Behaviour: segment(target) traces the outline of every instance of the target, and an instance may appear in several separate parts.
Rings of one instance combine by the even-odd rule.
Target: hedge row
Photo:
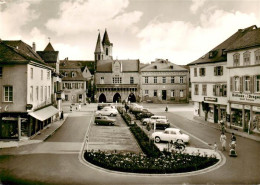
[[[191,155],[178,153],[165,155],[161,155],[160,157],[150,157],[140,154],[127,153],[121,154],[110,153],[100,152],[95,152],[86,152],[84,155],[85,159],[93,164],[100,166],[104,168],[117,171],[137,173],[149,173],[156,174],[173,173],[177,173],[188,172],[203,169],[212,165],[213,165],[219,161],[214,156],[208,157],[209,156],[194,155],[196,156]]]
[[[138,125],[134,124],[134,125],[130,127],[131,132],[132,132],[136,139],[143,152],[149,157],[159,157],[161,154],[160,150],[157,147],[149,138],[146,134]]]

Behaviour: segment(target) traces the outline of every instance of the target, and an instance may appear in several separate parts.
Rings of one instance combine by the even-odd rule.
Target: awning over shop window
[[[52,106],[51,106],[44,108],[40,110],[33,112],[29,112],[29,115],[41,121],[43,121],[51,117],[59,112],[59,110]]]

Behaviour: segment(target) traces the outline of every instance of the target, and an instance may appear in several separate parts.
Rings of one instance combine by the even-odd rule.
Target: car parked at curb
[[[158,126],[162,124],[165,124],[165,127],[169,127],[169,122],[166,116],[162,116],[154,115],[149,118],[146,118],[142,120],[142,124],[145,125],[154,125],[154,123],[158,123]]]
[[[103,116],[117,116],[118,112],[117,109],[116,109],[109,107],[104,107],[103,109],[96,111],[96,115]]]
[[[152,135],[152,139],[154,139],[156,143],[159,143],[160,141],[175,142],[177,140],[179,140],[185,143],[188,143],[190,141],[190,137],[187,135],[182,133],[180,129],[176,128],[168,128],[163,131],[165,132],[154,132]]]
[[[95,121],[94,121],[96,125],[115,125],[116,120],[113,119],[108,117],[109,116],[95,116]]]

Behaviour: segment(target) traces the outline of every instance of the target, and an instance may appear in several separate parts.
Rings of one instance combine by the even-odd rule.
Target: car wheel
[[[98,125],[97,121],[96,124],[97,125]]]
[[[157,136],[156,138],[155,136],[155,142],[158,143],[162,140],[159,139],[161,138]]]
[[[111,126],[113,124],[110,123],[107,125]]]
[[[111,113],[110,115],[112,118],[113,114],[113,113]]]
[[[148,123],[144,122],[143,121],[143,125],[146,125]]]

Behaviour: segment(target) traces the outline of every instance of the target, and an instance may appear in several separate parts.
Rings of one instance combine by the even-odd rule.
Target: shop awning
[[[52,106],[48,106],[48,107],[42,109],[34,112],[29,112],[28,114],[33,117],[37,119],[38,120],[43,121],[51,117],[59,112],[59,110]]]

